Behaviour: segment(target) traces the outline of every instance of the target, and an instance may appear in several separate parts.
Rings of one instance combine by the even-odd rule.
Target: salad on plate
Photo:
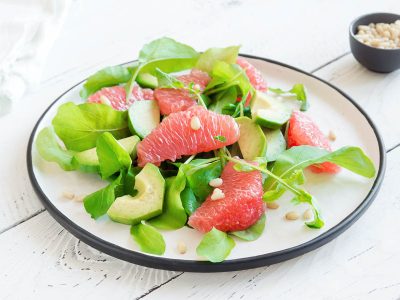
[[[304,225],[315,230],[324,227],[324,220],[318,206],[317,199],[302,187],[306,180],[304,170],[308,168],[311,172],[336,174],[344,168],[361,176],[371,178],[375,177],[375,168],[370,158],[358,147],[348,146],[333,150],[327,137],[307,113],[309,104],[305,87],[300,82],[287,89],[268,86],[262,75],[246,58],[238,56],[240,46],[211,48],[201,53],[186,45],[169,38],[160,38],[143,46],[136,61],[131,64],[107,67],[95,73],[86,80],[80,92],[81,103],[68,102],[60,105],[51,125],[42,129],[36,137],[36,148],[43,159],[57,163],[64,170],[98,174],[101,179],[109,183],[103,188],[83,198],[83,206],[90,217],[97,219],[106,215],[110,221],[129,225],[131,236],[143,252],[161,256],[165,251],[166,245],[162,233],[188,226],[204,234],[196,250],[200,257],[215,263],[225,260],[238,240],[253,241],[260,237],[265,229],[267,207],[273,208],[273,203],[285,193],[293,194],[292,204],[307,203],[312,213]],[[185,252],[184,245],[180,245],[181,254]]]

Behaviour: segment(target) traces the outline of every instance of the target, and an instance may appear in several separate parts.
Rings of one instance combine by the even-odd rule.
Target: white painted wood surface
[[[371,73],[357,64],[351,54],[329,63],[349,51],[347,28],[352,19],[364,13],[374,11],[390,11],[400,13],[399,0],[365,1],[336,1],[320,0],[298,1],[281,0],[267,1],[220,0],[216,1],[154,1],[105,1],[77,1],[58,40],[49,56],[41,85],[31,90],[13,112],[0,119],[0,191],[0,270],[0,299],[73,298],[101,299],[105,298],[130,299],[141,297],[145,299],[229,299],[263,299],[267,297],[281,299],[400,299],[400,241],[398,236],[400,213],[400,195],[396,188],[400,164],[400,149],[389,152],[388,170],[382,191],[364,217],[338,239],[320,249],[296,259],[270,267],[232,273],[212,274],[190,274],[153,270],[126,263],[101,253],[83,244],[63,229],[45,212],[30,186],[25,164],[26,146],[31,129],[45,108],[63,91],[100,67],[134,59],[142,44],[162,35],[167,35],[190,44],[199,49],[230,44],[243,44],[242,52],[276,59],[310,71],[319,69],[316,74],[342,88],[369,112],[383,134],[388,149],[400,143],[400,132],[396,117],[400,110],[398,87],[400,82],[400,72],[384,75]]]

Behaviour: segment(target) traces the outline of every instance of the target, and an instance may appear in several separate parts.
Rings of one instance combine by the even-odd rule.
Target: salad
[[[188,46],[169,38],[160,38],[143,46],[136,61],[128,66],[111,66],[98,71],[87,79],[80,92],[83,103],[68,102],[60,105],[51,125],[42,129],[36,137],[36,146],[39,153],[45,160],[57,163],[64,170],[98,174],[109,185],[83,198],[83,206],[89,216],[95,219],[107,215],[109,220],[131,226],[131,236],[143,252],[162,256],[166,247],[162,232],[166,230],[175,230],[188,226],[205,234],[196,249],[198,255],[214,263],[226,260],[237,240],[254,241],[265,231],[265,211],[286,192],[293,194],[292,204],[305,203],[309,205],[312,213],[304,225],[317,230],[325,225],[315,198],[301,186],[305,183],[305,168],[317,173],[339,173],[342,167],[368,179],[375,177],[375,166],[359,147],[347,146],[333,151],[328,139],[306,112],[309,106],[305,87],[297,82],[288,90],[268,87],[261,73],[244,58],[238,56],[239,46],[209,49],[201,53]],[[180,252],[185,253],[185,245],[179,245]]]

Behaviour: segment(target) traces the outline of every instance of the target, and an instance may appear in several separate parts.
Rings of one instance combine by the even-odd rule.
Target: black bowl
[[[355,34],[357,33],[359,25],[367,25],[371,23],[392,23],[400,19],[400,15],[389,13],[373,13],[371,14],[363,15],[352,22],[349,29],[350,46],[353,55],[358,62],[370,70],[381,73],[388,73],[396,70],[400,68],[400,49],[385,49],[375,48],[364,44],[355,38]]]

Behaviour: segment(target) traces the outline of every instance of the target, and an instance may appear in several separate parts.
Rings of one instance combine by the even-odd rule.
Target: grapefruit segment
[[[263,92],[267,91],[267,85],[260,71],[258,70],[250,63],[244,58],[240,57],[238,57],[236,63],[245,70],[246,74],[249,79],[250,82],[255,89]]]
[[[224,198],[217,200],[212,200],[210,195],[205,201],[189,218],[188,224],[201,232],[205,233],[209,231],[214,227],[219,230],[224,232],[245,230],[258,221],[261,216],[265,211],[265,205],[262,199],[263,192],[262,185],[262,177],[260,171],[242,172],[238,172],[233,168],[234,162],[229,162],[225,167],[221,175],[223,182],[219,188],[224,194]]]
[[[197,104],[196,100],[190,95],[189,91],[183,89],[165,88],[160,88],[155,90],[154,94],[155,98],[158,102],[160,109],[162,115],[168,115],[174,112],[184,111],[193,106]],[[181,81],[186,85],[188,85],[193,82],[202,91],[203,91],[211,79],[208,74],[202,71],[196,69],[192,69],[190,74],[178,76],[177,79]]]
[[[218,114],[207,110],[200,106],[193,106],[187,110],[171,114],[162,121],[159,126],[155,129],[139,143],[137,150],[138,160],[138,165],[142,167],[148,163],[152,163],[159,166],[162,161],[168,160],[174,161],[185,155],[191,155],[218,149],[236,142],[239,138],[239,128],[234,119],[230,116]],[[196,130],[191,127],[191,121],[193,117],[197,117],[200,122],[200,128]],[[223,139],[216,139],[217,136],[223,136]]]
[[[128,102],[126,102],[126,95],[125,88],[122,86],[105,87],[88,97],[88,103],[99,103],[108,104],[112,106],[116,110],[127,110],[134,101],[147,100],[152,100],[154,99],[153,95],[153,91],[150,89],[142,89],[136,84],[133,89],[132,94]]]
[[[305,145],[314,146],[319,147],[331,151],[331,147],[327,138],[309,116],[299,111],[294,111],[289,121],[287,135],[287,143],[289,148],[291,147]],[[340,172],[340,167],[330,162],[326,162],[321,164],[316,164],[309,167],[309,169],[315,173],[320,173],[325,172],[334,174]]]

